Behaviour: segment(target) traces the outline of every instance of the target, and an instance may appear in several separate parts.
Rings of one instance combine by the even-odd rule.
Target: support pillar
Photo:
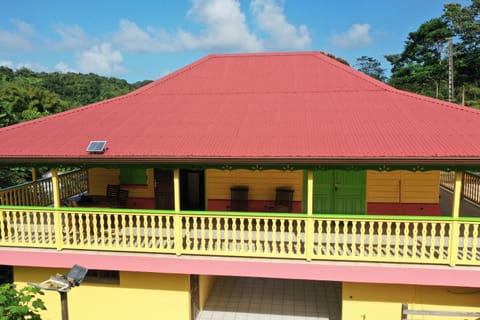
[[[305,239],[306,243],[305,245],[306,251],[306,260],[311,262],[313,255],[313,242],[314,238],[313,203],[313,171],[308,169],[307,176],[307,212],[306,231],[306,235]]]
[[[456,171],[455,174],[454,188],[452,206],[452,223],[451,225],[452,229],[450,232],[450,241],[449,248],[450,252],[449,263],[451,267],[455,266],[458,254],[459,238],[459,223],[458,219],[460,215],[461,202],[462,198],[463,182],[463,172]]]

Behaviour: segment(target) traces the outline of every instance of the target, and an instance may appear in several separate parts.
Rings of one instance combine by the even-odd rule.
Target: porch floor
[[[289,319],[298,320],[341,320],[341,283],[337,282],[312,281],[300,280],[258,278],[232,277],[218,277],[206,304],[205,309],[201,311],[195,320],[285,320]]]
[[[442,216],[452,216],[452,192],[444,188],[440,188],[440,202],[439,200],[441,211]],[[463,199],[461,202],[460,215],[462,217],[480,217],[480,206],[468,200]]]

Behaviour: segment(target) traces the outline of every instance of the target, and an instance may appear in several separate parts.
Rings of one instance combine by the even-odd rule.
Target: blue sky
[[[458,2],[464,6],[471,4],[469,0],[244,0],[138,0],[134,1],[86,0],[79,1],[35,0],[2,0],[0,8],[0,64],[12,68],[26,67],[36,71],[94,73],[122,78],[130,82],[148,79],[157,79],[210,53],[222,53],[320,50],[344,58],[354,67],[357,58],[366,55],[380,60],[386,69],[390,69],[389,64],[383,59],[383,55],[401,52],[408,33],[417,30],[420,24],[441,15],[445,3]]]

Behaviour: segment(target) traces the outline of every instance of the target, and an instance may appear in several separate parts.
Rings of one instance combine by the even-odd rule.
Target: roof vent
[[[107,141],[91,141],[88,146],[86,150],[88,153],[95,154],[100,154],[105,152],[106,148],[105,148]]]

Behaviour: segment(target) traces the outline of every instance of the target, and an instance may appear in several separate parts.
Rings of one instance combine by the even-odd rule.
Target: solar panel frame
[[[93,140],[95,141],[90,141],[89,145],[87,147],[86,151],[90,153],[103,153],[105,152],[105,148],[107,141],[103,140]]]

